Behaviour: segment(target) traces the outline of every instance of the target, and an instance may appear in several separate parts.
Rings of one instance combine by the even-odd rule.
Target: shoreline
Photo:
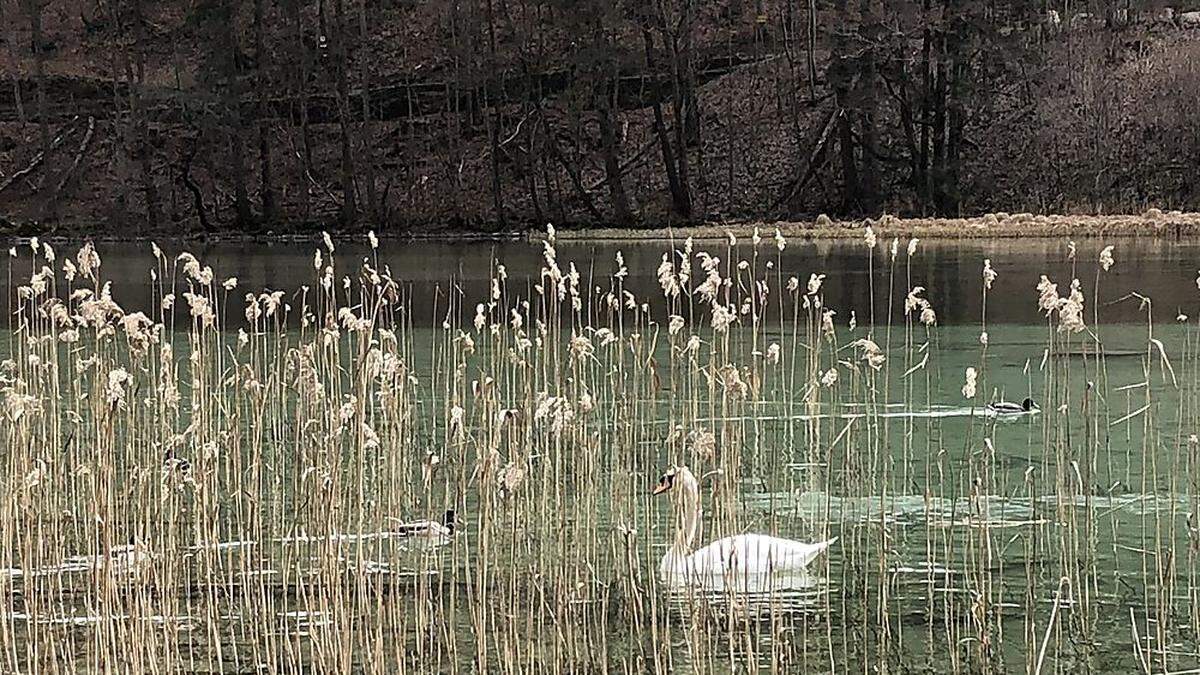
[[[1200,212],[1159,212],[1153,209],[1143,214],[1127,215],[1082,216],[1074,215],[992,214],[971,218],[899,218],[886,215],[879,219],[794,221],[765,221],[655,228],[622,229],[612,228],[561,229],[555,232],[557,241],[650,241],[692,238],[696,240],[725,239],[731,234],[739,239],[751,237],[757,227],[761,238],[770,239],[778,229],[787,240],[800,239],[844,240],[862,238],[866,225],[871,225],[878,238],[892,237],[953,240],[958,239],[1087,237],[1180,237],[1200,234]],[[534,232],[532,238],[545,238],[544,232]]]
[[[787,240],[848,240],[862,238],[865,226],[871,225],[877,237],[916,237],[930,240],[1081,237],[1180,237],[1200,234],[1200,212],[1159,211],[1153,209],[1141,214],[1101,215],[1044,215],[999,213],[969,218],[903,218],[887,215],[877,219],[833,220],[823,216],[811,221],[745,221],[674,226],[621,228],[609,226],[556,227],[556,239],[561,242],[647,242],[692,238],[699,241],[726,239],[731,235],[739,239],[752,237],[756,227],[763,238],[772,238],[777,228]],[[381,230],[375,231],[380,241],[482,243],[496,242],[541,241],[547,237],[543,228],[496,232],[437,230],[425,232],[397,233]],[[191,233],[175,236],[185,241],[204,243],[306,243],[322,240],[322,229],[273,233]],[[143,242],[166,238],[164,233],[152,232],[139,236],[120,234],[98,236],[83,230],[77,233],[64,233],[60,230],[35,235],[27,231],[10,239],[18,245],[29,241],[35,236],[44,241],[55,243],[90,241],[110,243]],[[348,241],[365,237],[368,228],[350,232],[330,232],[333,240]]]

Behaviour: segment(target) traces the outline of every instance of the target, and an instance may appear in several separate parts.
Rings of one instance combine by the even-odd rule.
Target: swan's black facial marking
[[[660,479],[653,489],[653,494],[655,495],[663,493],[669,490],[673,487],[676,473],[673,468],[662,475]]]

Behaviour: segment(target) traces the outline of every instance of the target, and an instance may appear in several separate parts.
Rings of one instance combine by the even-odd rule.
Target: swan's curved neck
[[[681,502],[677,529],[674,543],[672,548],[685,555],[691,552],[698,533],[701,516],[700,500],[698,495],[690,496]]]
[[[680,567],[692,551],[698,532],[702,513],[698,484],[692,475],[688,473],[677,478],[679,492],[675,500],[677,525],[673,543],[664,555],[659,569],[664,573],[668,573]]]

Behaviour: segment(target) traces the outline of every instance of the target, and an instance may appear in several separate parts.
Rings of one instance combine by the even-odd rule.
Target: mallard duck
[[[1021,415],[1036,412],[1040,409],[1032,399],[1027,397],[1020,404],[1004,401],[990,403],[986,406],[988,411],[999,415]]]
[[[454,534],[456,515],[454,509],[448,509],[444,514],[442,522],[427,520],[404,522],[394,518],[388,518],[397,524],[391,532],[392,536],[407,537],[448,538]]]

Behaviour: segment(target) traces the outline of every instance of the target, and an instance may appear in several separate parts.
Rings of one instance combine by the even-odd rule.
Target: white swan
[[[806,543],[760,534],[745,534],[726,537],[691,552],[701,517],[699,482],[685,465],[669,469],[663,476],[653,490],[654,495],[670,492],[679,520],[674,541],[662,559],[659,568],[660,577],[664,582],[698,584],[706,588],[731,586],[754,577],[802,571],[819,555],[837,541],[837,537],[818,543]]]

